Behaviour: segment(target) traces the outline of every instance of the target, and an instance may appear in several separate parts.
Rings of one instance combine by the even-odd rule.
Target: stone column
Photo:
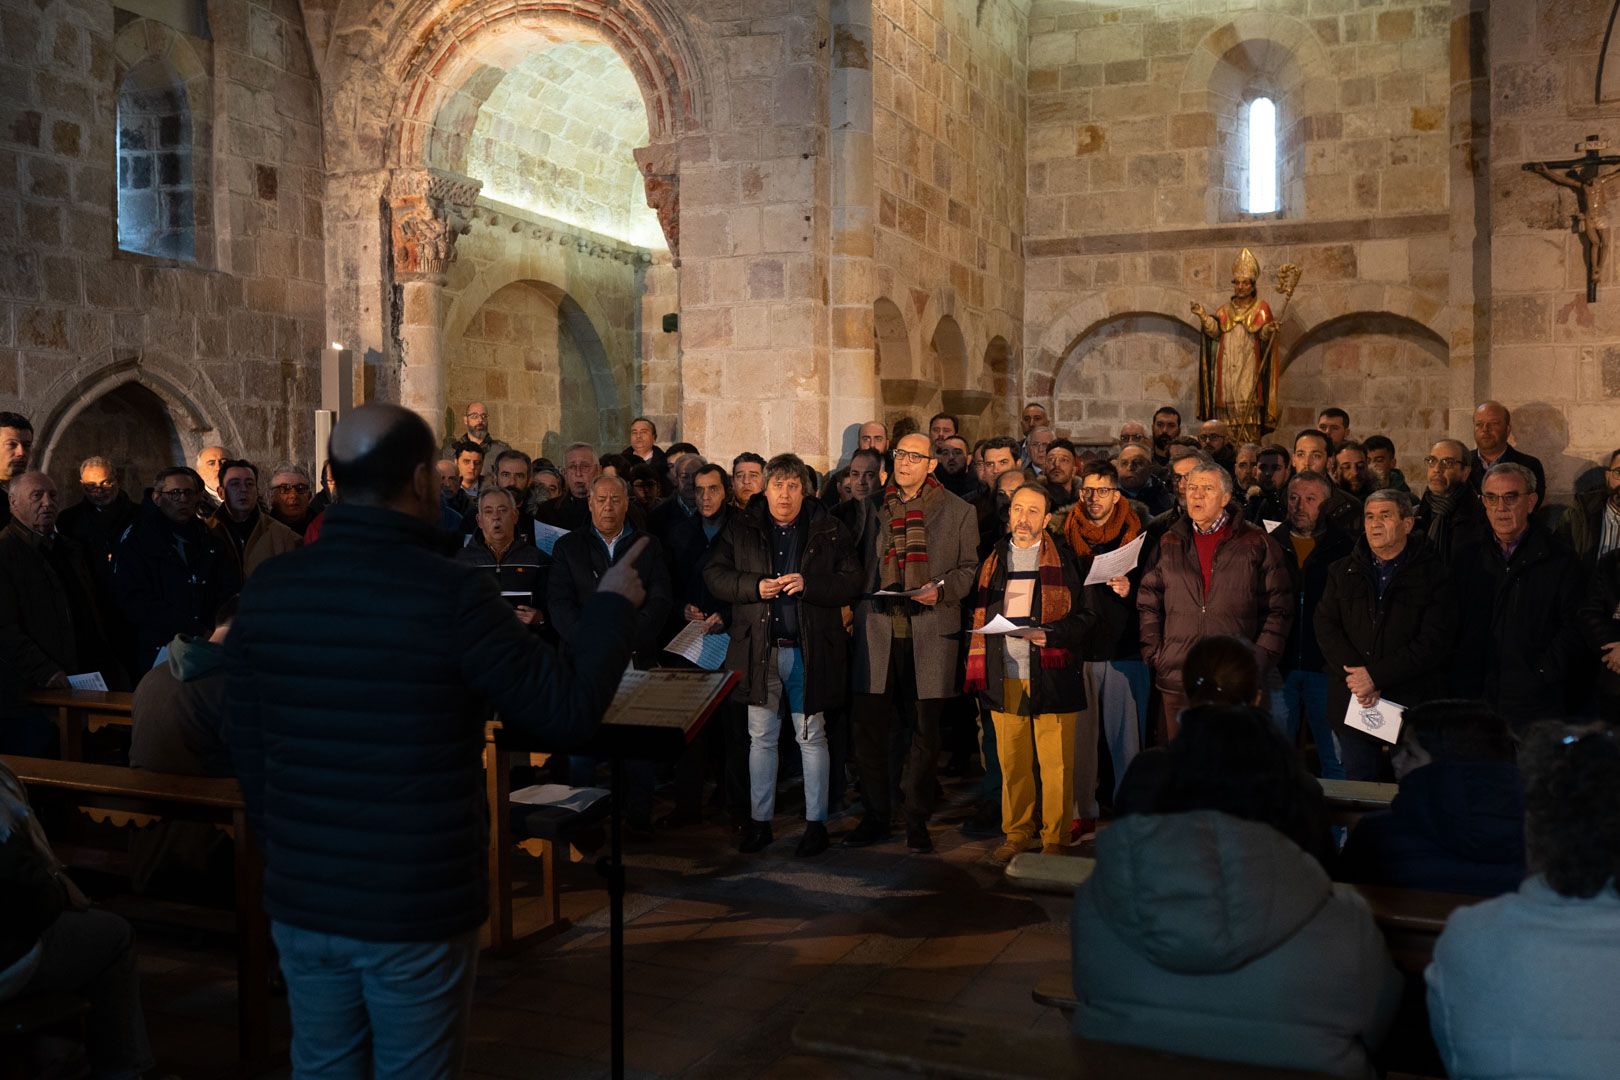
[[[443,294],[448,267],[454,258],[456,238],[470,228],[472,209],[482,182],[429,168],[396,172],[388,189],[394,280],[399,289],[399,403],[420,413],[439,437],[444,434],[446,401],[443,344]]]
[[[858,425],[881,415],[874,326],[876,194],[874,175],[872,57],[873,35],[872,0],[832,0],[829,13],[832,24],[832,50],[829,83],[829,143],[831,170],[829,289],[829,397],[827,442],[829,466],[855,449],[854,433]]]
[[[1451,0],[1450,68],[1451,90],[1449,109],[1450,144],[1450,296],[1453,314],[1449,354],[1452,377],[1448,430],[1471,444],[1471,412],[1473,403],[1490,398],[1491,308],[1492,296],[1489,55],[1486,43],[1489,0]]]

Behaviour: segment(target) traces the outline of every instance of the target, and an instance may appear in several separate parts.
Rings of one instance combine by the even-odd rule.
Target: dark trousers
[[[1372,736],[1339,723],[1332,726],[1338,746],[1339,756],[1346,779],[1359,781],[1388,782],[1394,779],[1389,753],[1389,744]]]
[[[885,693],[853,695],[853,741],[868,815],[887,830],[893,813],[890,787],[882,781],[890,775],[891,735],[910,716],[914,718],[912,736],[906,758],[902,785],[907,823],[925,824],[934,807],[937,760],[940,749],[940,722],[946,699],[918,700],[912,645],[909,639],[896,639],[892,642]]]

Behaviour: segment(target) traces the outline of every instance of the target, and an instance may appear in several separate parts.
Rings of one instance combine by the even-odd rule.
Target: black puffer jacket
[[[227,642],[227,739],[252,822],[265,849],[265,907],[271,917],[305,929],[376,941],[437,941],[477,928],[487,915],[487,828],[482,760],[485,720],[493,707],[510,730],[561,750],[581,744],[594,732],[630,657],[635,612],[622,597],[598,593],[584,605],[578,633],[556,651],[519,624],[488,571],[443,557],[441,534],[423,522],[387,509],[342,503],[328,510],[320,542],[265,563],[251,579]]]
[[[859,598],[865,577],[854,539],[842,522],[811,499],[806,500],[799,515],[800,547],[799,571],[806,582],[798,604],[799,640],[805,664],[804,711],[809,715],[844,704],[849,698],[849,639],[843,627],[841,609]],[[771,645],[771,602],[759,599],[759,582],[774,575],[769,512],[764,499],[735,514],[714,541],[702,576],[713,598],[730,606],[729,631],[732,639],[725,667],[741,673],[734,700],[761,706],[766,701],[767,667]]]
[[[1348,711],[1350,697],[1343,670],[1345,666],[1365,666],[1382,695],[1405,707],[1446,696],[1447,673],[1457,629],[1457,609],[1448,573],[1434,546],[1414,532],[1409,537],[1405,560],[1391,580],[1380,604],[1371,553],[1364,539],[1358,540],[1352,553],[1334,563],[1313,620],[1328,679],[1327,717],[1338,724]]]
[[[1563,716],[1586,687],[1588,674],[1577,612],[1587,589],[1577,557],[1539,524],[1532,523],[1509,561],[1493,538],[1457,550],[1452,567],[1462,633],[1452,667],[1452,690],[1460,696],[1485,698],[1517,728],[1530,720]]]

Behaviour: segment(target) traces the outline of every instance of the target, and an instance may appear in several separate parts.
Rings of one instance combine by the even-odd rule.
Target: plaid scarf
[[[1067,617],[1071,608],[1071,595],[1063,579],[1063,566],[1056,542],[1049,534],[1042,532],[1038,560],[1039,589],[1036,609],[1031,612],[1032,618],[1038,616],[1041,624],[1049,626]],[[998,544],[981,567],[978,579],[976,603],[971,627],[974,631],[986,624],[989,607],[1003,604],[1005,592],[1005,578],[999,588],[993,585],[1001,565],[1003,545]],[[964,685],[965,693],[987,690],[986,635],[971,632]],[[1073,659],[1069,649],[1042,645],[1038,650],[1041,669],[1060,669],[1070,665]]]
[[[1141,533],[1141,521],[1125,498],[1120,498],[1109,518],[1099,525],[1094,525],[1086,515],[1083,507],[1077,505],[1066,517],[1063,530],[1065,538],[1071,548],[1082,557],[1092,556],[1097,546],[1112,543],[1111,550],[1126,546]]]
[[[888,518],[887,539],[882,558],[880,578],[881,588],[885,590],[908,591],[922,588],[930,584],[925,522],[926,514],[946,492],[938,479],[929,474],[915,499],[904,501],[899,487],[891,481],[885,488],[883,506]]]

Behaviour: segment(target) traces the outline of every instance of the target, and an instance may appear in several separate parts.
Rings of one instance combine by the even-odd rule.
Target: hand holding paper
[[[1020,625],[1012,622],[1002,615],[998,614],[988,621],[980,628],[972,632],[989,635],[1004,635],[1018,637],[1031,638],[1039,634],[1044,642],[1045,628],[1041,627]]]
[[[1353,728],[1392,744],[1398,739],[1405,707],[1383,697],[1372,707],[1364,707],[1352,696],[1344,721],[1347,727]]]
[[[1111,579],[1124,577],[1138,565],[1146,534],[1141,534],[1128,544],[1113,551],[1094,557],[1084,584],[1088,586],[1109,583]]]

